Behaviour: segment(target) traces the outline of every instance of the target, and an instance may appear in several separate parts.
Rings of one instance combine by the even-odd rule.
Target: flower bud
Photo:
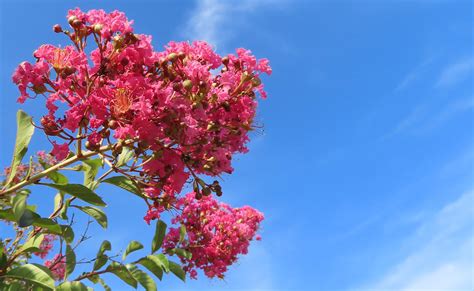
[[[80,26],[81,26],[82,23],[83,22],[78,19],[77,19],[75,20],[71,23],[72,28],[73,27],[78,28]]]
[[[187,90],[191,90],[193,86],[192,81],[188,79],[184,81],[183,80],[183,84],[182,82],[184,88]]]
[[[55,33],[59,33],[63,31],[61,26],[58,24],[57,24],[53,26],[53,30]]]
[[[175,53],[170,53],[167,57],[168,61],[175,62],[178,57],[179,56]]]
[[[228,56],[222,58],[222,62],[226,67],[228,65],[229,61],[229,60]]]
[[[195,197],[198,201],[199,200],[202,198],[202,194],[198,191],[199,192],[195,192]]]
[[[257,86],[261,85],[261,81],[259,77],[255,76],[252,80],[252,85],[255,87],[259,87]]]
[[[115,120],[110,120],[108,123],[108,127],[112,129],[113,130],[115,130],[118,126],[118,122]]]
[[[73,15],[74,16],[70,16],[68,19],[68,23],[72,25],[72,24],[76,19],[77,21],[77,17]]]
[[[209,196],[211,193],[211,189],[208,187],[204,187],[202,190],[202,194],[205,196]]]
[[[102,24],[95,24],[93,27],[94,32],[98,34],[100,34],[101,30],[102,30],[103,26]]]

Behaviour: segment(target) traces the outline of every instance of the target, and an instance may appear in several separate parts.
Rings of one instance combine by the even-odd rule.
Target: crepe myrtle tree
[[[172,273],[184,281],[186,277],[197,279],[199,269],[209,278],[223,278],[229,266],[236,262],[239,255],[247,253],[250,241],[261,238],[256,234],[263,219],[262,213],[248,206],[234,208],[214,198],[223,194],[218,178],[224,173],[232,173],[231,161],[234,154],[247,152],[248,133],[253,129],[258,97],[267,97],[260,79],[261,74],[272,74],[268,60],[255,58],[248,49],[237,49],[235,54],[220,56],[205,42],[169,42],[162,51],[155,51],[151,44],[151,36],[134,33],[132,24],[121,11],[107,13],[99,9],[84,12],[77,8],[67,13],[68,29],[55,24],[53,31],[64,36],[72,44],[64,46],[42,45],[33,53],[35,62],[22,62],[13,74],[13,81],[20,90],[19,104],[33,98],[37,102],[45,102],[47,113],[36,121],[20,109],[17,114],[17,135],[11,166],[6,168],[0,196],[0,219],[3,225],[0,235],[0,290],[86,290],[95,284],[101,284],[106,290],[110,289],[101,275],[110,273],[136,289],[139,283],[147,290],[156,290],[155,277],[161,280],[164,274]],[[140,242],[132,240],[120,256],[112,251],[111,243],[107,240],[99,244],[96,257],[80,259],[76,254],[81,243],[88,238],[87,229],[76,236],[74,220],[89,220],[86,225],[95,222],[107,229],[106,202],[98,193],[104,182],[126,190],[146,203],[148,209],[144,216],[144,222],[157,224],[150,250],[146,251]],[[54,210],[50,213],[28,202],[39,186],[57,193],[51,204]],[[45,134],[52,148],[27,157],[27,150],[34,131]],[[83,182],[69,181],[76,175],[67,175],[75,171],[83,173]],[[144,254],[133,262],[126,257],[137,250]],[[75,270],[78,263],[84,264],[86,272]]]

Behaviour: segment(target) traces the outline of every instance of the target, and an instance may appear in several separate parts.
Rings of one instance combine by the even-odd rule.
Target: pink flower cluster
[[[254,238],[264,215],[250,207],[234,208],[214,200],[211,194],[222,195],[222,190],[218,182],[207,184],[197,175],[217,176],[234,171],[231,164],[233,154],[247,152],[248,134],[254,127],[258,96],[267,98],[261,79],[263,74],[271,75],[272,71],[268,59],[258,59],[248,50],[239,47],[235,53],[222,56],[216,53],[210,45],[203,41],[187,42],[169,42],[161,52],[153,49],[151,36],[133,33],[132,23],[122,12],[114,11],[109,14],[100,9],[84,12],[77,8],[68,12],[67,19],[70,26],[67,30],[56,24],[52,30],[68,37],[72,44],[62,47],[48,44],[40,46],[34,53],[35,63],[22,62],[13,74],[13,82],[18,85],[20,93],[19,102],[42,95],[46,100],[47,114],[41,118],[41,127],[53,145],[50,158],[59,161],[70,155],[70,145],[76,143],[79,152],[85,149],[99,152],[117,166],[120,154],[126,146],[133,155],[132,161],[115,167],[133,179],[146,197],[149,209],[145,217],[146,222],[159,218],[162,212],[172,209],[181,210],[173,222],[186,226],[187,240],[180,241],[178,228],[172,228],[163,247],[167,251],[179,247],[192,252],[192,259],[181,258],[190,276],[196,278],[196,269],[202,269],[208,277],[222,277],[229,265],[235,262],[239,254],[247,253],[249,242]],[[64,272],[64,263],[62,257],[57,256],[46,264],[59,278]],[[188,181],[193,183],[193,192],[183,197],[178,196]],[[85,47],[94,42],[94,48]],[[112,153],[103,153],[105,147]]]
[[[53,275],[53,279],[60,280],[64,277],[66,268],[66,257],[60,254],[56,254],[51,260],[46,260],[44,263],[45,266],[50,269]]]
[[[50,234],[46,234],[43,239],[39,247],[40,250],[41,251],[33,253],[43,259],[46,257],[53,247],[53,243],[56,238],[54,235]]]
[[[246,206],[239,208],[233,208],[226,204],[218,202],[211,196],[204,197],[200,200],[194,199],[195,193],[189,193],[183,198],[179,202],[182,208],[182,213],[173,219],[173,223],[180,223],[185,226],[188,238],[180,241],[180,233],[179,228],[171,228],[165,239],[163,246],[165,253],[175,248],[180,248],[189,251],[192,255],[191,259],[181,257],[182,262],[186,271],[190,274],[191,278],[196,278],[197,274],[196,269],[202,269],[206,276],[223,278],[224,274],[227,270],[228,266],[232,264],[236,261],[239,254],[246,254],[251,240],[260,238],[256,233],[262,220],[264,219],[263,214],[250,207]]]
[[[154,195],[158,198],[165,199],[179,193],[191,174],[204,174],[213,176],[234,171],[230,163],[234,153],[247,151],[248,133],[252,128],[257,106],[256,95],[267,97],[260,79],[261,73],[272,74],[268,59],[257,59],[247,50],[241,48],[234,54],[219,56],[207,42],[170,42],[163,51],[154,51],[150,36],[133,33],[132,23],[120,12],[105,13],[102,9],[84,12],[77,8],[69,11],[67,17],[71,30],[64,30],[59,24],[54,27],[55,32],[65,34],[74,44],[63,47],[43,45],[35,51],[36,64],[22,63],[14,73],[13,80],[19,87],[21,95],[17,101],[22,102],[37,95],[45,95],[48,112],[41,120],[41,126],[47,135],[67,141],[63,143],[54,141],[52,154],[59,160],[64,159],[69,152],[69,145],[79,131],[88,149],[93,150],[117,140],[132,140],[136,156],[147,160],[141,169],[132,169],[142,174],[144,185],[159,189]],[[98,46],[94,49],[86,50],[86,44],[93,42]]]

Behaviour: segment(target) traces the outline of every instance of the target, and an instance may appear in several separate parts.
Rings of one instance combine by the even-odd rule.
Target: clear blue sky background
[[[253,243],[249,254],[230,270],[225,281],[201,279],[184,284],[169,276],[161,284],[161,290],[261,290],[410,289],[435,288],[449,290],[473,290],[473,167],[474,163],[473,132],[473,7],[471,1],[301,1],[267,0],[215,1],[12,1],[1,1],[0,75],[1,103],[0,131],[2,136],[0,160],[2,167],[9,164],[15,133],[15,113],[21,106],[15,102],[18,94],[10,75],[19,62],[32,59],[32,53],[41,43],[64,44],[64,39],[51,32],[52,24],[65,24],[66,10],[79,5],[82,9],[98,8],[123,10],[135,23],[136,32],[153,35],[156,49],[170,40],[204,39],[212,42],[221,54],[238,47],[250,48],[258,57],[269,57],[275,73],[265,80],[270,97],[260,105],[258,121],[265,129],[253,135],[250,153],[235,160],[235,174],[225,177],[223,200],[237,206],[249,204],[263,211],[266,216],[262,231],[263,241]],[[95,226],[90,233],[96,237],[85,245],[83,255],[94,256],[99,240],[108,238],[116,251],[124,247],[130,239],[150,240],[154,230],[142,221],[145,207],[140,201],[112,188],[101,188],[100,192],[109,203],[110,228],[105,234]],[[37,118],[43,110],[40,103],[29,102],[22,108]],[[41,206],[54,195],[42,190],[33,194]],[[34,138],[33,151],[47,147],[44,139],[38,133]],[[126,288],[111,276],[110,285]]]

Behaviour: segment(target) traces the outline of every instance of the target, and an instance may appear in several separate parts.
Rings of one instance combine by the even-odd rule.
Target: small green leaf
[[[27,227],[33,224],[35,216],[35,214],[38,215],[32,211],[28,209],[25,209],[22,216],[21,217],[18,222],[18,226],[21,227]]]
[[[73,205],[70,207],[74,207],[82,211],[87,214],[93,218],[105,229],[106,229],[108,224],[108,220],[107,217],[103,211],[97,208],[89,206],[79,206]]]
[[[146,256],[148,257],[141,258],[137,263],[142,265],[155,275],[159,280],[162,280],[163,274],[163,268],[161,263],[156,262],[156,258],[155,260],[149,257],[152,257],[150,256]]]
[[[12,209],[6,209],[4,210],[0,210],[0,219],[11,221],[16,221],[12,211]]]
[[[23,214],[26,208],[26,201],[27,195],[18,193],[18,194],[15,195],[13,199],[13,213],[16,220],[19,221]]]
[[[25,264],[9,271],[4,275],[5,277],[14,278],[19,280],[28,282],[35,285],[46,289],[47,290],[53,290],[55,286],[54,285],[54,280],[51,275],[47,268],[34,264]]]
[[[44,234],[38,234],[28,239],[20,248],[17,252],[17,254],[18,254],[26,252],[36,252],[40,251],[40,246],[44,238]]]
[[[158,220],[156,226],[155,234],[152,243],[152,253],[155,253],[161,246],[166,233],[166,229],[167,225],[162,220]]]
[[[64,279],[66,280],[69,275],[74,271],[76,264],[76,256],[74,250],[70,247],[69,243],[67,246],[66,244],[66,267]]]
[[[169,261],[169,267],[170,271],[174,274],[184,282],[185,282],[186,276],[185,272],[184,271],[179,264],[176,263],[172,261]]]
[[[101,245],[96,257],[93,268],[94,271],[99,269],[107,263],[108,257],[103,253],[106,251],[110,251],[111,249],[111,245],[109,241],[105,240],[104,240]]]
[[[136,280],[144,287],[146,291],[156,291],[157,289],[156,285],[153,279],[146,273],[137,268],[135,265],[131,264],[127,264],[126,267],[130,272],[135,280]]]
[[[86,291],[89,289],[81,282],[77,281],[74,281],[70,282],[65,282],[56,287],[55,291]]]
[[[113,262],[107,267],[106,271],[107,270],[114,274],[123,281],[136,289],[137,287],[137,282],[130,272],[125,266],[115,262]]]
[[[58,172],[59,171],[54,171],[49,173],[48,173],[47,177],[51,179],[55,184],[64,185],[68,184],[68,178],[64,175]]]
[[[180,228],[180,236],[179,241],[180,243],[183,242],[184,238],[185,240],[186,232],[186,227],[183,225],[181,225]]]
[[[69,194],[82,200],[88,203],[98,206],[106,206],[105,202],[103,201],[101,197],[88,188],[80,184],[74,184],[60,185],[56,184],[42,183],[42,185],[45,185]]]
[[[52,233],[60,235],[61,233],[62,235],[62,230],[60,226],[56,222],[51,219],[47,218],[35,217],[33,222],[32,225],[43,228]]]
[[[130,161],[133,156],[134,152],[129,148],[127,147],[123,147],[123,149],[121,153],[119,155],[116,163],[116,167],[120,167],[126,164]]]
[[[100,167],[102,166],[102,159],[89,159],[82,162],[83,167],[82,168],[84,172],[84,185],[93,190],[96,187],[92,187],[94,183],[93,183],[98,172]]]
[[[123,252],[122,260],[125,260],[128,254],[135,251],[143,248],[143,246],[140,242],[136,241],[131,241],[128,245],[124,253]]]
[[[27,151],[31,138],[34,132],[34,127],[32,122],[32,118],[20,109],[17,113],[17,133],[12,163],[10,168],[10,172],[7,180],[4,187],[6,187],[12,182],[16,174],[17,168],[20,164]]]
[[[106,284],[104,280],[97,275],[93,276],[86,278],[95,284],[100,283],[104,289],[106,291],[111,291],[111,288]]]
[[[74,238],[74,232],[71,226],[67,225],[60,225],[61,229],[61,236],[63,237],[67,244],[71,244],[73,242]]]
[[[169,261],[165,255],[163,254],[153,254],[155,255],[150,255],[146,257],[150,259],[158,265],[162,267],[163,270],[167,273],[170,271],[169,266]]]
[[[172,249],[173,253],[178,255],[179,256],[183,258],[190,259],[192,258],[192,256],[191,252],[188,251],[180,248],[176,248]]]
[[[104,180],[102,181],[105,183],[111,184],[121,188],[134,194],[140,196],[138,197],[144,198],[144,197],[140,190],[136,185],[130,178],[123,176],[113,176],[115,177],[111,177]]]
[[[4,247],[2,246],[0,246],[0,269],[2,269],[6,266],[7,262],[7,257],[4,252]]]

